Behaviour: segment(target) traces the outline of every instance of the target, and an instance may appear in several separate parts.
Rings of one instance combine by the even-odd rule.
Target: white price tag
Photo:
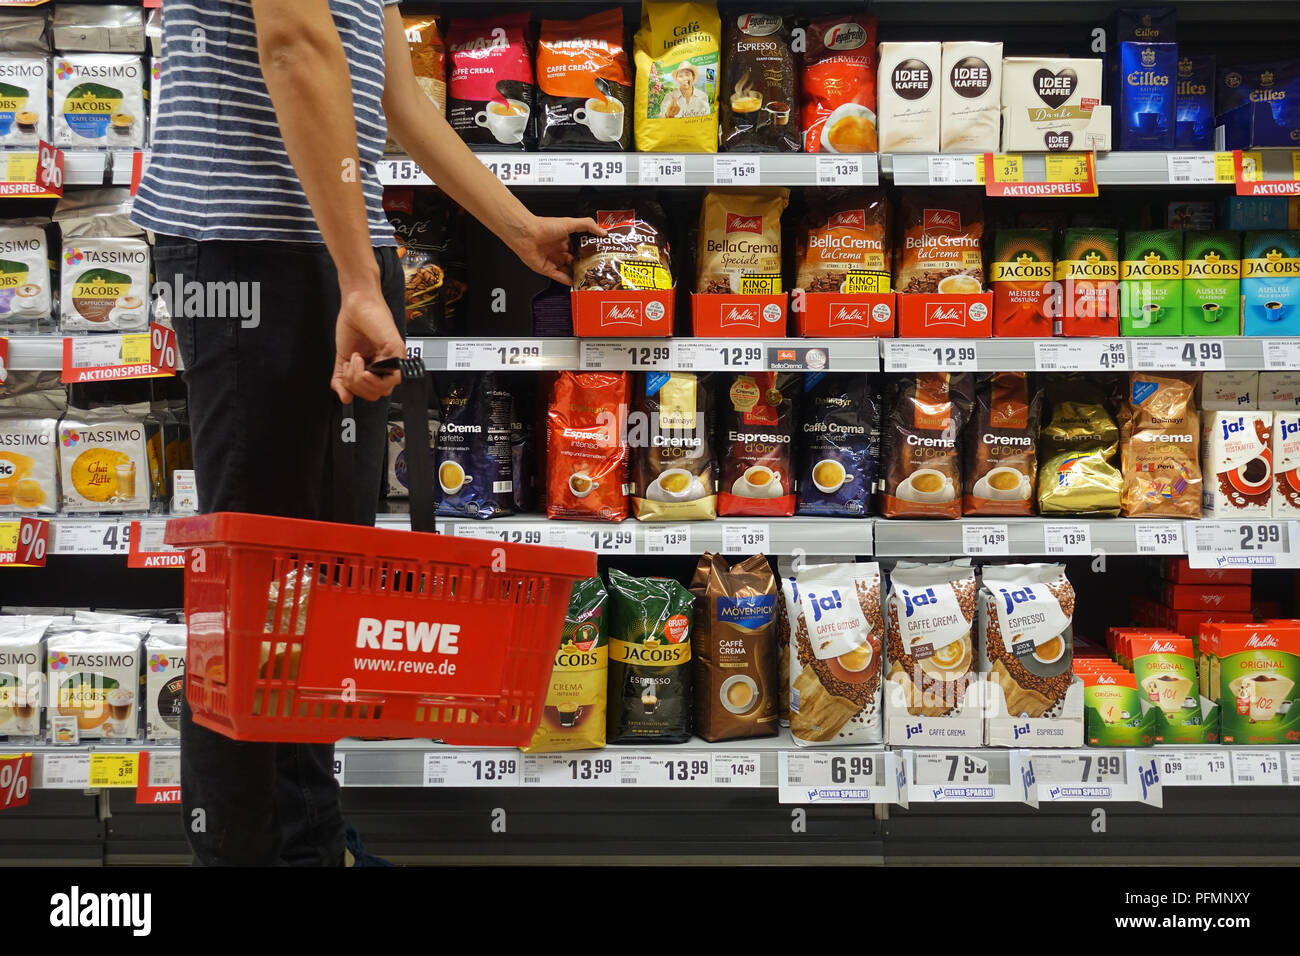
[[[680,186],[686,184],[685,157],[681,155],[655,154],[641,154],[638,158],[638,180],[640,185]]]
[[[672,369],[676,367],[674,363],[674,343],[667,340],[650,344],[633,343],[627,340],[605,341],[584,339],[579,341],[579,364],[583,370],[598,371],[614,371],[652,369]]]
[[[1054,521],[1044,525],[1044,545],[1046,555],[1090,555],[1092,551],[1090,527],[1087,523],[1067,523]]]
[[[1196,184],[1212,184],[1216,183],[1215,162],[1214,152],[1171,152],[1166,154],[1167,164],[1168,182],[1173,185]]]
[[[709,754],[698,751],[680,756],[675,756],[671,749],[663,749],[653,753],[637,752],[619,754],[619,784],[625,786],[672,788],[686,787],[705,788],[712,786],[712,766]]]
[[[723,554],[740,554],[749,555],[763,553],[770,553],[771,544],[770,537],[770,526],[766,524],[728,524],[723,525],[722,548]]]
[[[757,156],[740,156],[714,155],[714,184],[719,185],[758,185],[760,181],[759,170],[759,161]]]
[[[70,753],[64,754],[46,753],[42,759],[42,787],[48,789],[85,789],[89,786],[90,768],[90,753]]]
[[[978,172],[979,166],[983,161],[982,155],[956,155],[930,155],[927,159],[929,185],[945,186],[956,185],[977,185],[979,181]]]
[[[538,157],[520,153],[498,154],[481,153],[477,156],[491,172],[504,183],[511,185],[534,184],[537,180],[537,163]]]
[[[555,184],[560,185],[627,185],[627,160],[622,156],[603,158],[598,155],[586,156],[542,156],[538,158],[537,183],[543,185]]]
[[[760,781],[761,755],[755,752],[721,752],[712,754],[712,783],[716,787],[749,788],[761,786]]]
[[[197,491],[194,470],[177,469],[173,471],[172,484],[173,489],[172,504],[172,513],[177,514],[197,513]]]
[[[903,798],[901,791],[906,782],[905,773],[895,773],[903,767],[896,759],[896,754],[887,751],[830,753],[822,751],[781,751],[778,755],[779,801],[784,803],[823,802],[858,803],[877,803],[900,802]]]
[[[1152,755],[1156,760],[1163,786],[1230,786],[1232,782],[1227,751],[1193,751],[1173,749],[1152,751]]]
[[[1133,367],[1139,370],[1221,370],[1225,368],[1224,342],[1216,339],[1195,339],[1144,337],[1136,337],[1131,340],[1133,352]]]
[[[71,359],[73,368],[96,368],[121,366],[122,362],[123,335],[89,335],[72,337],[72,348]]]
[[[1280,786],[1285,785],[1282,767],[1282,756],[1279,751],[1259,750],[1235,750],[1231,752],[1233,784],[1239,786]]]
[[[1133,523],[1137,553],[1142,554],[1181,554],[1185,552],[1182,524],[1170,522],[1150,522],[1141,521]]]
[[[534,340],[448,340],[448,371],[463,370],[525,369],[539,367],[542,360],[542,345]]]
[[[975,371],[977,367],[977,346],[974,340],[882,340],[886,371],[900,372],[933,370],[944,371]]]
[[[1300,338],[1295,339],[1266,339],[1262,341],[1264,369],[1271,371],[1289,371],[1300,368]]]
[[[991,781],[989,758],[978,753],[918,751],[915,757],[915,773],[913,783],[918,786],[952,785],[963,786],[987,786]]]
[[[1259,520],[1254,521],[1197,521],[1192,524],[1192,539],[1189,551],[1189,565],[1195,568],[1259,567],[1295,567],[1300,561],[1300,555],[1291,554],[1289,522]]]
[[[522,782],[526,786],[559,787],[611,787],[617,785],[616,761],[613,754],[591,754],[558,753],[554,754],[523,754]]]
[[[764,349],[761,344],[738,344],[721,341],[701,340],[680,340],[675,343],[676,368],[685,371],[764,371],[767,367]]]
[[[1061,371],[1122,370],[1130,367],[1128,343],[1114,340],[1077,338],[1035,342],[1035,369],[1040,372]]]
[[[346,753],[336,752],[333,761],[333,774],[339,786],[342,787],[346,786]],[[151,756],[150,767],[152,776],[152,758]]]
[[[646,526],[643,531],[644,539],[644,550],[646,554],[694,554],[691,542],[691,527],[685,524],[668,526]]]
[[[386,186],[426,186],[433,185],[431,178],[423,172],[415,161],[408,159],[381,159],[376,164],[377,176],[381,185]]]
[[[456,753],[450,754],[426,752],[424,756],[424,786],[479,787],[511,787],[519,785],[520,755],[510,754],[499,756],[491,752]]]
[[[101,554],[125,554],[129,551],[130,535],[130,523],[111,521],[72,521],[56,520],[50,525],[53,537],[51,551],[56,554],[84,555]]]
[[[173,546],[164,543],[166,520],[145,520],[139,522],[140,532],[140,539],[137,545],[137,550],[142,552],[151,553],[168,552],[178,550]]]
[[[175,787],[180,785],[180,757],[179,748],[166,750],[154,749],[149,751],[147,780],[146,784],[150,787]],[[339,754],[336,758],[336,763],[344,756]],[[341,774],[336,771],[336,777]]]
[[[549,529],[539,524],[502,523],[494,521],[473,522],[453,525],[453,535],[481,540],[492,540],[515,544],[549,545],[547,533]]]
[[[630,528],[616,528],[601,528],[592,529],[582,528],[566,529],[567,547],[607,554],[636,554],[634,529]]]
[[[1286,762],[1287,780],[1288,785],[1293,786],[1300,785],[1300,751],[1291,750],[1284,753]]]
[[[1009,530],[1007,524],[967,524],[962,526],[963,553],[972,556],[995,555],[1009,555]]]
[[[423,359],[425,348],[425,340],[421,339],[407,339],[405,344],[406,346],[406,357],[409,359]]]
[[[834,154],[817,154],[815,165],[817,186],[861,186],[864,181],[864,170],[863,157],[856,155]]]

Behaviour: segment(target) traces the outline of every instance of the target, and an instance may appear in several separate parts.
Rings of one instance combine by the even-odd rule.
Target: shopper
[[[139,186],[133,220],[156,233],[155,270],[160,283],[200,283],[208,303],[237,288],[259,307],[251,317],[210,314],[178,288],[170,301],[186,304],[173,318],[185,367],[200,508],[373,524],[381,477],[387,398],[398,379],[366,371],[367,362],[406,354],[399,327],[404,313],[404,282],[375,171],[388,132],[448,194],[495,233],[533,270],[569,283],[568,234],[601,231],[592,220],[534,217],[466,148],[416,83],[396,0],[168,0],[164,13],[162,90],[150,164]],[[349,859],[330,745],[241,743],[194,724],[187,703],[182,725],[182,800],[187,833],[198,864],[339,866]],[[339,401],[349,403],[356,434],[351,503],[345,508],[330,496],[331,450],[341,417]]]

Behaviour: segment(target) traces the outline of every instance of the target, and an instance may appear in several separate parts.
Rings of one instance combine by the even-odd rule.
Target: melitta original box
[[[1083,685],[1086,745],[1107,747],[1150,746],[1154,741],[1154,736],[1144,717],[1135,674],[1114,665],[1094,667],[1082,667],[1079,671]]]
[[[944,338],[986,338],[992,335],[993,292],[966,294],[916,293],[898,294],[898,336],[903,337]]]
[[[811,292],[795,289],[791,297],[791,310],[796,318],[797,335],[805,337],[892,337],[895,333],[896,296],[892,293],[831,293]]]
[[[673,332],[675,289],[661,290],[575,290],[571,292],[574,332],[578,337],[635,337],[668,336]]]
[[[1300,707],[1295,706],[1300,679],[1300,620],[1246,625],[1208,624],[1202,629],[1202,648],[1206,656],[1210,682],[1219,701],[1223,744],[1271,744],[1300,742]]]
[[[734,294],[712,294],[694,293],[692,297],[693,334],[698,337],[727,337],[750,338],[785,337],[788,305],[788,296],[784,293],[756,295]]]
[[[1134,675],[1140,692],[1143,714],[1147,717],[1156,743],[1213,743],[1218,738],[1218,704],[1201,694],[1199,676],[1192,641],[1184,638],[1157,638],[1134,638],[1130,642]]]

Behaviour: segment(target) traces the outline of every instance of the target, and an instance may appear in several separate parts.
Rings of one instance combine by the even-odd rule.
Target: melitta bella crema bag
[[[720,75],[721,24],[715,3],[683,3],[643,0],[641,26],[635,37],[634,52],[636,71],[635,110],[636,149],[641,152],[717,152],[719,120],[717,106]]]

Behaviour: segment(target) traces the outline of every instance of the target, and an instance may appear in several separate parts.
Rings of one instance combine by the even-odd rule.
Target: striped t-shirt
[[[161,92],[151,160],[135,196],[133,222],[158,233],[199,240],[272,240],[323,243],[302,186],[289,159],[259,65],[255,27],[249,0],[167,0],[164,8]],[[363,185],[372,243],[377,246],[395,246],[393,231],[382,211],[382,190],[374,169],[383,152],[387,131],[381,102],[385,78],[383,8],[399,0],[328,0],[349,63],[353,102],[337,104],[339,109],[351,109],[355,117],[360,163],[357,173]]]

